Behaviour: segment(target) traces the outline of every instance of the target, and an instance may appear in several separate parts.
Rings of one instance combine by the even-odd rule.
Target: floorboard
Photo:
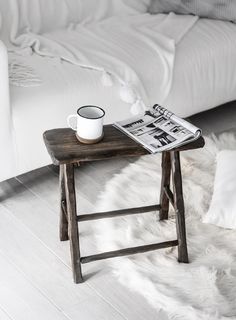
[[[3,309],[2,310],[0,305],[0,307],[0,319],[3,320],[12,320],[12,319]]]
[[[68,320],[72,319],[68,317],[60,310],[55,306],[36,288],[10,263],[8,261],[1,253],[0,256],[0,268],[1,274],[4,274],[4,277],[1,277],[0,286],[0,302],[1,308],[5,310],[8,315],[13,319],[18,320],[26,320],[30,319],[39,320],[43,319],[46,320],[56,319],[61,320]]]
[[[24,226],[24,224],[18,221],[11,212],[0,205],[1,220],[0,231],[1,242],[6,245],[1,247],[0,256],[0,266],[1,274],[5,274],[0,280],[0,306],[10,314],[13,319],[67,319],[75,320],[86,312],[86,319],[94,319],[93,301],[96,301],[97,309],[100,318],[103,313],[108,315],[112,319],[124,319],[124,317],[104,299],[92,289],[89,285],[85,283],[79,286],[75,285],[72,281],[70,268],[55,255]],[[53,309],[60,311],[61,316],[53,315],[49,309],[48,313],[51,317],[44,317],[44,314],[39,312],[41,304],[37,307],[37,291]],[[16,317],[15,313],[11,314],[10,312],[15,302],[18,304],[20,317]],[[38,318],[33,314],[29,317],[30,311],[27,302],[27,296],[33,309],[39,313]],[[10,234],[8,227],[10,224],[12,232]],[[73,311],[72,315],[68,315]]]

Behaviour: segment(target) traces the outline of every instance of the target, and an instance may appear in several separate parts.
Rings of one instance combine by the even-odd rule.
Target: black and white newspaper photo
[[[179,118],[172,113],[168,112],[165,108],[160,107],[156,105],[151,109],[147,111],[141,117],[140,115],[114,124],[117,128],[123,131],[132,138],[139,142],[147,149],[153,153],[160,152],[175,147],[193,140],[197,138],[201,135],[201,131],[190,123],[184,120]]]

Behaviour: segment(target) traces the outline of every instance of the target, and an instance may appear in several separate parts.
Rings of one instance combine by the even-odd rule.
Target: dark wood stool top
[[[56,165],[65,164],[88,161],[107,159],[109,158],[127,156],[139,156],[148,154],[150,153],[139,144],[117,129],[111,125],[104,125],[104,136],[103,140],[96,144],[89,145],[83,144],[78,141],[73,130],[69,128],[60,128],[46,131],[43,136],[44,138],[45,144],[54,164]],[[182,151],[192,149],[202,148],[204,145],[204,139],[201,137],[195,141],[172,150],[176,151]]]

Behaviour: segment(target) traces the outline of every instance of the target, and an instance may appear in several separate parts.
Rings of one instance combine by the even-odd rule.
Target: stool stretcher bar
[[[116,217],[129,215],[136,214],[140,214],[153,211],[158,211],[162,208],[161,207],[160,205],[153,205],[151,206],[140,207],[134,208],[124,209],[120,210],[103,212],[96,213],[90,214],[78,215],[77,217],[77,221],[80,222],[94,220],[102,219],[107,218],[111,218]]]
[[[170,186],[165,186],[164,189],[165,194],[167,197],[172,206],[174,207],[174,196],[172,192],[169,187]]]
[[[129,255],[140,253],[144,253],[149,251],[153,251],[159,249],[167,248],[169,247],[178,246],[178,240],[171,240],[173,241],[168,241],[160,243],[153,244],[140,246],[127,248],[118,250],[101,253],[99,254],[82,257],[80,258],[80,262],[83,264],[95,261],[102,260],[115,257],[119,257]]]

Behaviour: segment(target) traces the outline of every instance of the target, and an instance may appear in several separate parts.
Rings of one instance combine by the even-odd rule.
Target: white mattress
[[[44,130],[56,127],[65,127],[67,114],[75,113],[77,107],[86,104],[94,104],[103,107],[106,111],[106,123],[124,119],[130,115],[130,106],[120,100],[117,87],[104,87],[101,83],[101,75],[94,71],[82,69],[66,62],[61,65],[54,59],[43,58],[34,55],[27,58],[27,63],[30,63],[42,79],[42,86],[31,88],[11,86],[11,101],[15,131],[19,156],[19,174],[50,163],[50,159],[46,151],[41,137]],[[203,111],[232,100],[236,100],[236,65],[235,61],[236,53],[236,24],[212,20],[200,19],[178,45],[177,48],[172,88],[163,105],[179,115],[185,117]],[[158,103],[155,98],[151,97],[152,103]],[[41,154],[38,158],[36,153]],[[25,125],[27,119],[28,125]]]

